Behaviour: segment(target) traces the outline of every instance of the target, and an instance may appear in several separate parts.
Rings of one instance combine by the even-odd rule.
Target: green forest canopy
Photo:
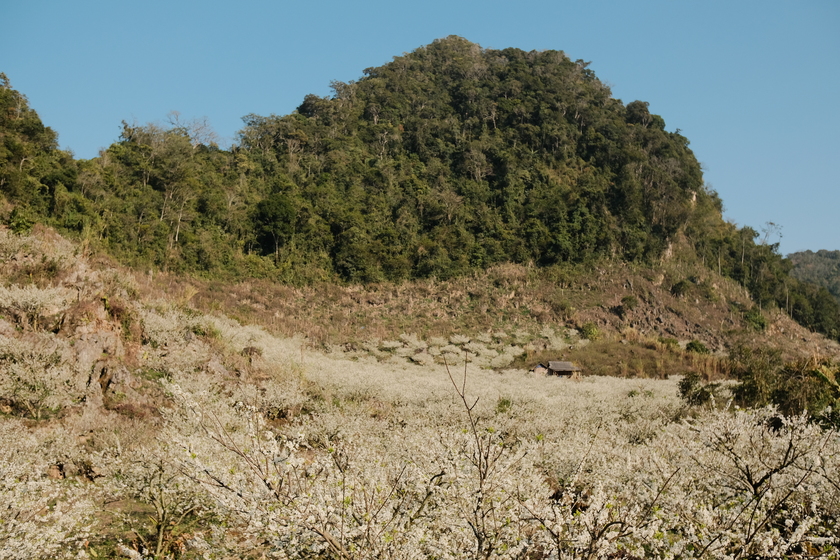
[[[722,201],[703,182],[701,168],[681,133],[666,131],[663,118],[650,113],[646,102],[621,103],[581,60],[572,61],[561,51],[488,50],[454,35],[431,43],[380,67],[366,69],[358,82],[333,82],[331,97],[307,96],[292,115],[246,116],[236,144],[227,151],[208,141],[201,126],[176,121],[167,127],[124,123],[120,139],[92,160],[77,160],[57,147],[56,137],[3,75],[0,90],[0,189],[14,208],[7,220],[18,228],[38,219],[98,245],[128,264],[230,278],[260,276],[297,284],[321,280],[353,282],[399,281],[423,277],[448,278],[503,262],[532,263],[541,266],[609,259],[652,263],[678,241],[714,269],[743,283],[760,304],[782,306],[804,325],[840,337],[840,311],[826,290],[789,277],[790,263],[778,255],[778,246],[756,243],[757,233],[749,227],[739,229],[721,218]]]

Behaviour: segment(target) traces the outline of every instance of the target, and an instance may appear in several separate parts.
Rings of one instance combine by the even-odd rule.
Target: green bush
[[[33,219],[24,211],[23,211],[18,208],[14,208],[8,218],[8,225],[12,232],[18,235],[24,235],[29,233],[34,223]]]
[[[840,373],[840,365],[818,357],[790,362],[782,362],[780,350],[771,349],[739,347],[730,352],[730,367],[733,374],[740,382],[732,391],[737,405],[744,407],[761,407],[774,404],[784,415],[795,415],[807,412],[821,422],[835,427],[840,426],[840,416],[836,412],[840,406],[840,384],[836,381]]]
[[[682,297],[686,295],[690,292],[692,284],[687,280],[681,280],[672,286],[671,291],[672,295],[678,297]]]
[[[568,300],[554,299],[549,302],[553,312],[563,319],[567,319],[573,315],[575,310],[569,302]]]
[[[749,328],[756,331],[761,332],[765,330],[767,326],[767,321],[763,314],[757,307],[753,307],[744,314],[744,318]]]
[[[708,354],[710,353],[709,349],[705,345],[705,344],[697,340],[693,340],[687,344],[686,349],[687,351],[696,353],[701,354]]]
[[[715,288],[709,280],[705,280],[697,286],[697,290],[699,294],[705,299],[713,302],[718,301],[719,298]]]
[[[496,412],[499,414],[505,414],[510,411],[512,406],[512,402],[510,398],[504,397],[499,397],[496,404]]]
[[[638,299],[633,295],[627,295],[622,298],[621,303],[623,310],[628,311],[635,309],[638,305]]]
[[[592,322],[588,322],[583,325],[579,328],[581,335],[584,339],[591,341],[597,340],[600,336],[599,330],[596,325]]]
[[[715,383],[702,384],[701,379],[701,375],[695,372],[688,372],[678,384],[679,393],[681,398],[689,405],[694,406],[701,406],[707,404],[717,395],[721,384]]]

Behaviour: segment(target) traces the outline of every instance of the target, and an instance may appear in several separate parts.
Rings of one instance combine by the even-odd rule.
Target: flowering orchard
[[[412,334],[368,352],[314,351],[300,339],[277,338],[264,330],[162,301],[140,302],[132,279],[78,270],[85,262],[46,253],[69,250],[59,243],[31,262],[54,258],[63,278],[88,278],[71,293],[65,285],[3,287],[0,304],[0,558],[186,558],[391,559],[840,558],[840,435],[803,417],[784,417],[771,408],[745,411],[724,403],[688,408],[678,397],[678,381],[587,377],[578,382],[489,367],[511,361],[498,336],[425,341]],[[0,238],[0,250],[22,252],[36,240]],[[420,349],[430,358],[410,361],[399,353]]]
[[[168,388],[176,404],[168,413],[166,439],[180,449],[180,470],[204,489],[220,516],[239,528],[238,543],[220,532],[203,534],[205,550],[235,546],[257,547],[270,558],[705,558],[836,557],[840,486],[840,442],[836,433],[825,431],[802,418],[780,419],[771,411],[709,411],[692,418],[676,419],[675,410],[659,406],[653,389],[628,389],[629,383],[602,379],[579,385],[548,379],[544,383],[567,384],[569,409],[553,414],[546,404],[563,405],[560,398],[516,400],[505,411],[498,401],[487,406],[470,393],[470,378],[453,383],[453,397],[424,401],[414,392],[383,415],[371,414],[372,392],[365,399],[341,400],[302,419],[278,425],[267,421],[259,407],[171,384]],[[592,390],[613,396],[613,408],[591,396],[591,413],[585,414],[586,403],[570,404]]]

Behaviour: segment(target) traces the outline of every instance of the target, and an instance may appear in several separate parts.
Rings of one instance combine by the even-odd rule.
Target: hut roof
[[[581,369],[571,363],[573,362],[563,361],[549,361],[548,369],[557,372],[572,372],[581,371]]]

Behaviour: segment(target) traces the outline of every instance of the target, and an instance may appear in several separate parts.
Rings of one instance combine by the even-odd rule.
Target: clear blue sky
[[[840,24],[840,0],[672,0],[668,1],[458,0],[410,2],[370,0],[308,2],[279,0],[125,1],[0,0],[0,68],[47,124],[59,133],[60,144],[80,158],[91,158],[118,138],[121,121],[160,122],[174,109],[186,119],[206,117],[222,138],[233,142],[244,114],[285,114],[294,110],[308,92],[328,96],[331,80],[350,81],[362,77],[363,71],[446,35],[459,35],[488,48],[557,49],[574,59],[592,61],[591,69],[626,103],[638,99],[650,102],[651,111],[664,117],[669,131],[680,127],[705,169],[705,179],[724,200],[726,219],[760,230],[768,221],[782,226],[781,252],[840,248]]]

